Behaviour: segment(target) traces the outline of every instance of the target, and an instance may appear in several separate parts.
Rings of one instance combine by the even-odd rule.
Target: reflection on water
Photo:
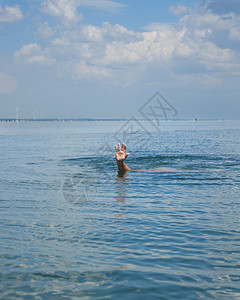
[[[116,198],[118,202],[120,202],[124,203],[126,200],[127,195],[127,191],[129,184],[127,182],[127,172],[125,171],[118,171],[118,173],[116,177]]]

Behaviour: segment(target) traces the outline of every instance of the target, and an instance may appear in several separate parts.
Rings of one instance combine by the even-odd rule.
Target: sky
[[[38,118],[128,118],[132,116],[139,117],[139,109],[158,91],[176,109],[178,118],[221,119],[239,119],[240,115],[240,0],[178,0],[121,0],[117,1],[107,0],[0,0],[0,118],[15,118],[17,106],[19,110],[19,118],[32,118],[34,114]]]

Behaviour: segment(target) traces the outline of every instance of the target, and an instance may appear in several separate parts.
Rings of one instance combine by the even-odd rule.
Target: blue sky
[[[32,118],[34,109],[38,118],[116,118],[137,116],[137,111],[157,90],[178,110],[178,118],[216,118],[239,119],[240,103],[240,0],[205,0],[197,1],[151,0],[147,1],[133,0],[128,1],[94,0],[10,0],[0,2],[0,118],[8,118],[15,117],[16,107],[19,106],[19,117],[24,118]]]

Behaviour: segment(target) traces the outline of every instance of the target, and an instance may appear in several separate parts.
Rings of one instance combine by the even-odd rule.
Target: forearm
[[[120,171],[126,171],[131,169],[126,165],[124,161],[117,161],[118,169]]]

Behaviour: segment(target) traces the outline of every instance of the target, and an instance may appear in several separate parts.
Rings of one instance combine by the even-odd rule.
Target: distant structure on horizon
[[[19,107],[17,105],[16,110],[16,122],[20,121],[19,120]]]

